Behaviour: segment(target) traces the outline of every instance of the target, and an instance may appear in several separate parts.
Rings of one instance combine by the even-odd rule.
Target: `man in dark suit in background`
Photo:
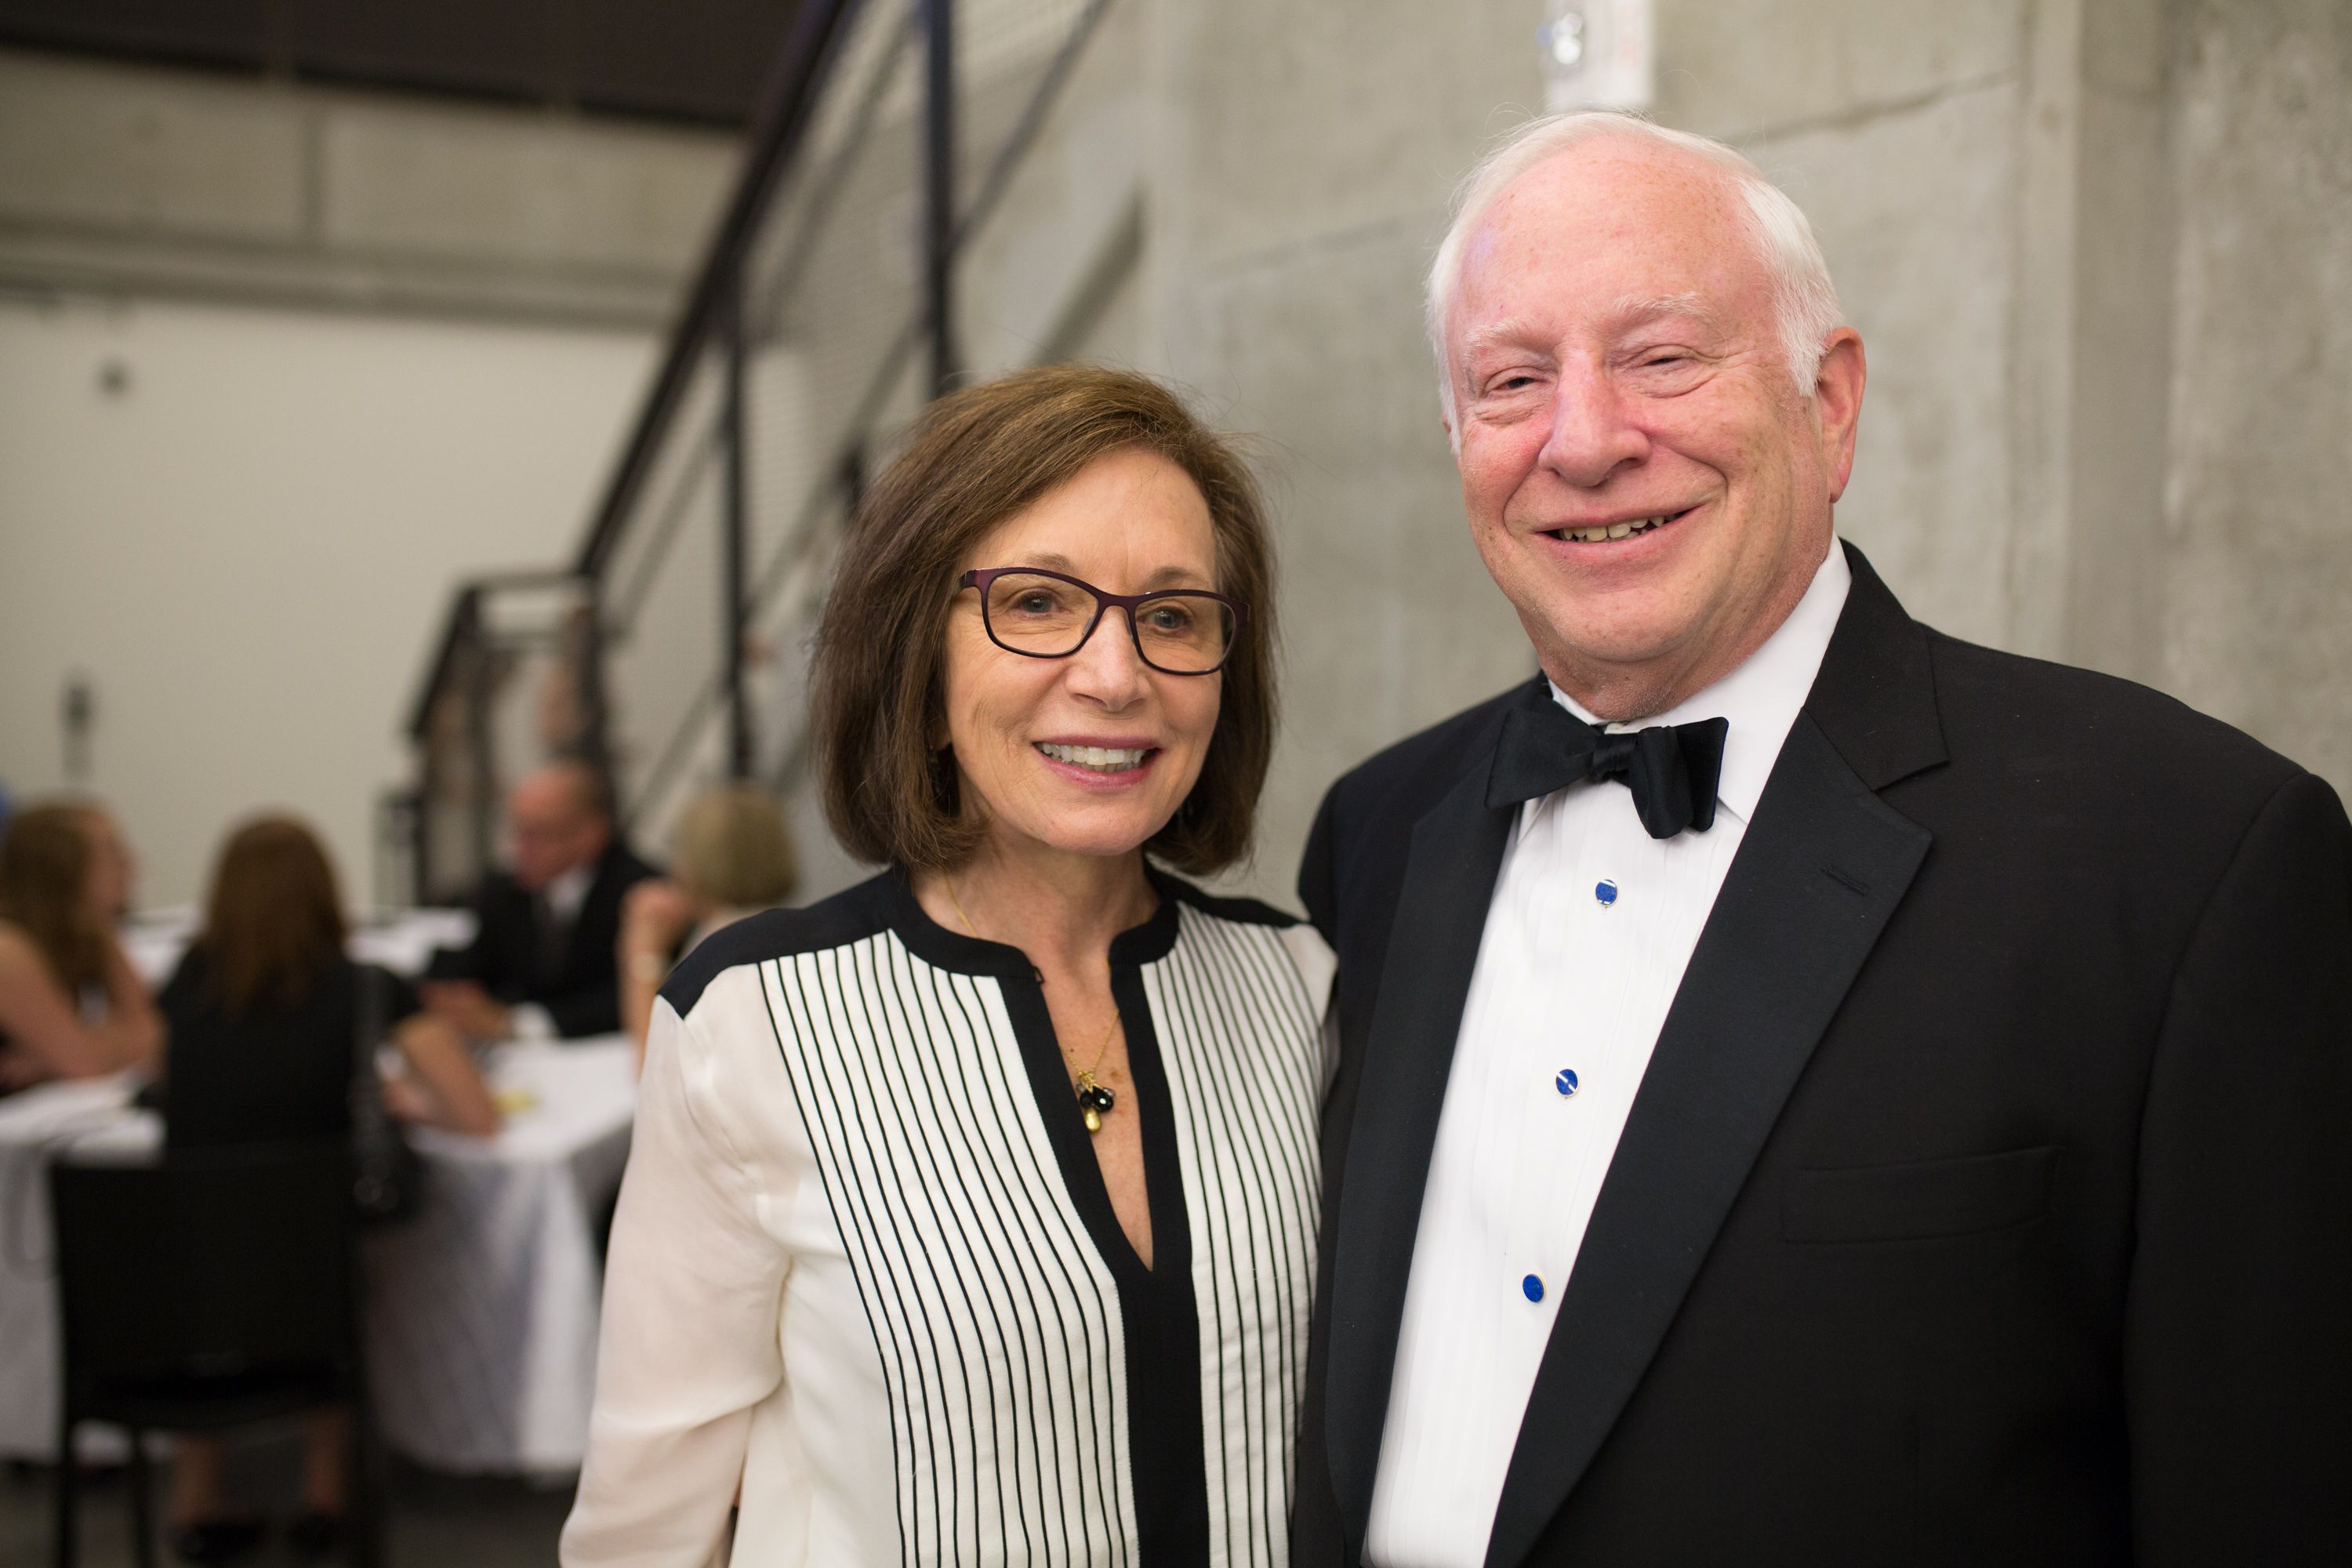
[[[438,952],[420,990],[429,1009],[473,1039],[571,1037],[613,1033],[620,1028],[615,952],[623,896],[630,886],[656,874],[618,841],[604,788],[592,768],[566,760],[523,776],[509,792],[508,814],[513,868],[487,874],[476,901],[478,931],[469,947]]]
[[[1533,124],[1475,173],[1432,276],[1431,322],[1474,541],[1527,629],[1545,675],[1373,758],[1329,792],[1307,851],[1300,893],[1337,952],[1341,1064],[1325,1112],[1323,1247],[1294,1503],[1294,1562],[1402,1568],[1647,1563],[2283,1563],[2343,1560],[2352,1541],[2352,829],[2328,785],[2231,730],[2132,684],[1960,644],[1913,621],[1832,522],[1848,476],[1866,374],[1802,214],[1728,149],[1606,114]]]

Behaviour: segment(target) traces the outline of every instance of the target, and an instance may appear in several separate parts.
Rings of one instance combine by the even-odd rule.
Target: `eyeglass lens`
[[[991,637],[1013,651],[1041,657],[1063,657],[1077,651],[1098,606],[1093,595],[1078,585],[1040,575],[1005,574],[990,584],[983,604]],[[1134,611],[1134,637],[1146,663],[1172,674],[1204,673],[1218,667],[1225,658],[1233,631],[1230,608],[1213,597],[1179,593],[1151,599]]]

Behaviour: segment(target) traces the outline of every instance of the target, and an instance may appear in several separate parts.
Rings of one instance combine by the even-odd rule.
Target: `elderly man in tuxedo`
[[[656,872],[634,855],[615,833],[605,785],[587,764],[565,759],[526,773],[509,793],[508,819],[512,867],[488,874],[476,899],[477,933],[468,948],[437,953],[420,990],[429,1010],[471,1038],[569,1037],[614,1033],[620,1029],[616,948],[624,894]]]
[[[1535,1564],[2294,1563],[2352,1554],[2352,829],[2328,784],[2233,731],[2132,684],[1964,645],[1916,623],[1832,524],[1852,464],[1866,368],[1803,215],[1729,149],[1617,116],[1588,113],[1533,123],[1475,171],[1431,277],[1429,317],[1473,539],[1532,641],[1542,677],[1394,746],[1330,790],[1307,850],[1300,893],[1337,952],[1341,1064],[1326,1108],[1323,1258],[1300,1436],[1294,1561],[1397,1568]]]

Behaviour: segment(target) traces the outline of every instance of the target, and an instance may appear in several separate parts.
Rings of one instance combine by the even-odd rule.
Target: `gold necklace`
[[[1116,1106],[1116,1092],[1097,1080],[1096,1075],[1107,1055],[1108,1046],[1122,1024],[1114,1000],[1114,1016],[1099,1044],[1092,1065],[1077,1073],[1073,1086],[1086,1128],[1090,1135],[1099,1132],[1103,1117]],[[976,940],[982,940],[959,898],[951,878],[943,874],[942,879],[952,905],[968,931]],[[1066,1060],[1075,1061],[1056,1040]]]

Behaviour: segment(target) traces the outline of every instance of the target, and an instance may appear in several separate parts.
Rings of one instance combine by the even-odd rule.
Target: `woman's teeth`
[[[1632,537],[1649,531],[1668,521],[1672,513],[1619,523],[1580,529],[1566,529],[1555,531],[1553,536],[1579,542],[1601,542]]]
[[[1050,758],[1065,763],[1104,772],[1126,772],[1140,766],[1146,754],[1145,749],[1110,748],[1038,743],[1036,749]]]

